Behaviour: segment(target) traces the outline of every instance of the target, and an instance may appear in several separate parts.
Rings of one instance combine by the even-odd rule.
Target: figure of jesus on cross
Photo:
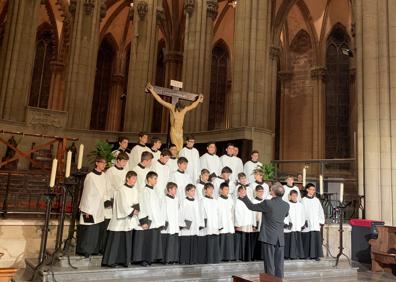
[[[179,153],[183,146],[183,127],[185,115],[188,111],[195,109],[199,104],[203,102],[203,94],[198,95],[186,92],[179,91],[156,86],[153,86],[147,82],[146,91],[152,94],[155,100],[170,111],[170,134],[171,142],[176,145],[177,150]],[[189,106],[185,106],[180,103],[179,99],[194,101]],[[166,102],[159,96],[162,95],[172,97],[172,103]]]

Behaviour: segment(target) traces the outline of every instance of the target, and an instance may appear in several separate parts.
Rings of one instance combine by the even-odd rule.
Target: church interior
[[[0,269],[18,270],[26,267],[25,258],[37,258],[42,250],[42,225],[46,211],[48,186],[53,159],[58,159],[55,187],[66,187],[65,168],[67,151],[72,151],[72,173],[79,182],[78,154],[83,143],[82,170],[91,171],[94,165],[93,151],[97,150],[98,141],[105,141],[115,151],[118,147],[118,138],[123,135],[129,139],[129,149],[137,144],[139,132],[162,139],[162,150],[170,144],[170,113],[145,90],[147,82],[177,92],[203,94],[203,103],[185,115],[184,136],[193,136],[200,155],[205,154],[208,142],[216,142],[218,156],[223,156],[229,142],[235,144],[244,163],[250,160],[251,151],[258,150],[261,162],[274,174],[266,180],[284,182],[287,176],[292,174],[300,185],[311,182],[319,186],[327,220],[322,232],[325,256],[331,257],[339,251],[339,233],[348,257],[354,257],[353,236],[357,229],[349,224],[349,219],[365,219],[387,226],[396,226],[396,141],[396,120],[392,110],[396,100],[396,21],[391,12],[396,10],[396,1],[392,0],[27,0],[0,0]],[[72,195],[66,195],[64,231],[60,236],[58,217],[63,207],[59,194],[53,204],[48,229],[48,246],[55,249],[73,226],[69,219],[73,210]],[[395,271],[396,230],[387,230],[385,252],[393,249],[392,260],[382,269]],[[336,206],[343,203],[344,231],[339,232],[340,216]],[[171,85],[171,80],[182,82],[178,89]],[[186,107],[192,102],[181,98],[180,103]],[[171,96],[161,96],[166,101],[171,102]]]

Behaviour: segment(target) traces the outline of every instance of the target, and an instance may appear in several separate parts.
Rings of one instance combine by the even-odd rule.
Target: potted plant
[[[95,150],[91,151],[88,156],[88,159],[89,157],[91,163],[94,163],[97,156],[99,156],[104,157],[107,163],[105,168],[109,168],[112,164],[115,158],[113,154],[112,153],[113,149],[113,145],[108,143],[105,141],[100,140],[96,142],[96,146]]]

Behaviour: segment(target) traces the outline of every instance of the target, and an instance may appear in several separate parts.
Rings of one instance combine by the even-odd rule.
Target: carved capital
[[[164,10],[161,8],[157,8],[156,13],[156,21],[157,25],[161,25],[165,22],[166,18]]]
[[[218,14],[218,1],[216,0],[207,0],[207,16],[211,18],[214,21],[216,18]]]
[[[191,16],[194,11],[195,7],[195,0],[184,0],[184,10],[187,15]]]
[[[77,0],[70,0],[69,8],[69,12],[73,15],[74,15],[77,7]]]
[[[171,62],[182,63],[183,61],[183,53],[178,51],[167,51],[165,55],[165,62]]]
[[[292,79],[293,75],[293,73],[289,71],[279,71],[278,74],[278,79],[282,81],[288,81]]]
[[[278,58],[280,54],[280,49],[276,47],[272,46],[271,48],[270,46],[270,56],[272,60],[274,60]]]
[[[84,11],[86,15],[92,15],[92,13],[94,9],[95,5],[95,1],[93,0],[84,0]]]
[[[311,79],[314,80],[320,80],[325,81],[326,75],[326,68],[321,66],[318,66],[311,69]]]
[[[136,8],[139,16],[139,18],[142,22],[144,20],[148,12],[148,3],[145,1],[141,0],[136,4]]]

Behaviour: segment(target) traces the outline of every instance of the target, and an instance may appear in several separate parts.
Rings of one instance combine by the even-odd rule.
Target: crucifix
[[[178,152],[182,149],[183,145],[183,127],[185,115],[188,111],[195,109],[199,104],[203,102],[203,95],[201,94],[199,95],[192,93],[181,91],[180,90],[182,87],[182,82],[171,80],[171,85],[174,89],[162,88],[164,87],[152,86],[149,82],[146,86],[146,92],[151,93],[155,100],[170,111],[170,138],[172,143],[176,145]],[[184,106],[181,104],[180,100],[194,101],[190,105]],[[159,95],[171,97],[172,101],[171,103],[163,100]]]

